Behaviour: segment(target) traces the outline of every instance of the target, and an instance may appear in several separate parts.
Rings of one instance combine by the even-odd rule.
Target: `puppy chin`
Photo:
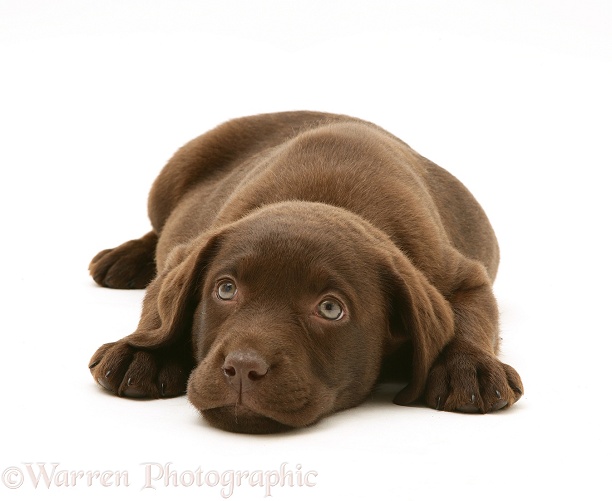
[[[279,422],[273,419],[257,413],[239,404],[214,408],[210,409],[200,410],[203,417],[213,426],[223,430],[236,433],[262,434],[281,433],[293,429],[293,427]]]

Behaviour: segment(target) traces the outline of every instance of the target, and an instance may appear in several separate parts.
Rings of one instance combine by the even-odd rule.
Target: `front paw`
[[[125,341],[103,344],[95,353],[91,359],[89,368],[94,378],[102,387],[118,396],[134,398],[165,398],[177,396],[185,393],[187,380],[191,370],[190,358],[175,352],[163,353],[158,350],[145,351],[132,347]]]
[[[131,240],[115,248],[101,251],[93,258],[89,266],[90,273],[95,282],[104,287],[120,289],[144,289],[154,277],[156,272],[155,257],[155,251],[157,240],[155,233],[151,232],[139,239]]]
[[[473,413],[485,413],[502,409],[510,406],[520,399],[523,393],[523,387],[520,376],[512,367],[499,361],[495,356],[485,351],[470,345],[451,342],[442,352],[432,367],[428,379],[425,394],[426,405],[439,410]]]

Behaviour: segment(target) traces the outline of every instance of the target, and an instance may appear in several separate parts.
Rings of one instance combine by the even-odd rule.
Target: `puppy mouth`
[[[226,431],[238,433],[263,434],[276,433],[312,425],[331,412],[334,407],[335,397],[334,392],[320,385],[313,389],[313,385],[295,384],[281,385],[288,378],[278,381],[260,381],[245,392],[241,386],[238,391],[223,379],[211,377],[205,365],[193,371],[187,386],[187,395],[190,402],[210,425]]]
[[[259,413],[242,404],[237,403],[233,405],[226,405],[218,407],[206,409],[199,409],[202,416],[212,425],[223,430],[237,433],[262,434],[279,433],[293,429],[293,427]]]

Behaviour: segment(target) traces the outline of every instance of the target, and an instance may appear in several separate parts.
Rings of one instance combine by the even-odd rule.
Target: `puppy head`
[[[152,317],[141,325],[154,328],[146,343],[171,343],[189,328],[196,366],[188,382],[188,398],[211,424],[232,432],[263,433],[310,425],[332,412],[360,404],[371,391],[378,378],[385,355],[404,342],[412,347],[405,368],[410,381],[410,398],[419,396],[427,371],[452,326],[446,303],[386,237],[356,215],[327,205],[303,202],[285,202],[260,209],[177,253],[165,278],[166,286],[160,284]],[[134,343],[144,342],[145,335],[134,333]]]

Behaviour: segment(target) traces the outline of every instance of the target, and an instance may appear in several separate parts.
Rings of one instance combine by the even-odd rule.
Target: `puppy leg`
[[[131,240],[115,248],[101,251],[94,257],[89,266],[89,270],[95,282],[104,287],[120,289],[144,289],[154,277],[156,272],[155,257],[155,251],[158,238],[155,232],[151,231],[139,239]]]
[[[441,410],[465,412],[478,412],[485,413],[508,407],[520,399],[523,393],[523,387],[520,376],[512,367],[501,362],[496,355],[498,344],[498,311],[491,287],[484,272],[472,269],[459,288],[450,299],[454,314],[455,328],[455,336],[443,350],[434,363],[430,371],[425,392],[425,400],[428,406]]]

